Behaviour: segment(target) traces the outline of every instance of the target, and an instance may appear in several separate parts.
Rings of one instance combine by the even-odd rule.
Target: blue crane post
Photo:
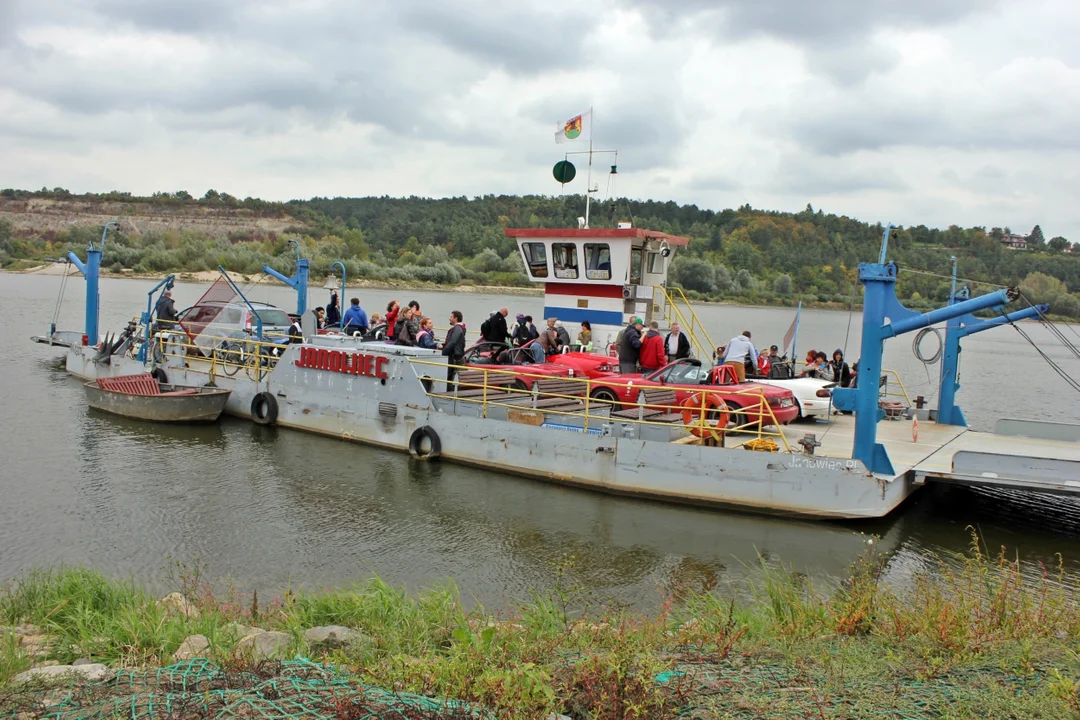
[[[917,313],[902,306],[895,294],[897,267],[894,262],[860,263],[859,278],[864,287],[863,330],[856,388],[837,389],[833,391],[833,404],[838,410],[855,411],[855,433],[852,457],[862,461],[872,472],[894,475],[895,471],[884,446],[876,442],[877,424],[885,414],[879,408],[879,379],[881,375],[884,341],[893,337],[982,310],[1001,306],[1016,297],[1015,289],[1002,290],[925,313]],[[881,257],[883,261],[891,224],[885,229]]]
[[[100,265],[107,233],[110,227],[118,227],[118,223],[114,221],[106,222],[103,230],[99,248],[91,241],[87,250],[87,259],[84,264],[73,252],[69,251],[67,256],[69,260],[80,272],[84,276],[86,284],[86,294],[84,331],[87,345],[94,346],[98,344],[100,299],[99,288]]]
[[[296,290],[297,294],[297,315],[303,315],[306,311],[308,288],[309,260],[300,256],[300,242],[295,239],[289,239],[289,243],[295,245],[297,258],[294,276],[287,277],[265,264],[262,268],[264,272]]]
[[[955,402],[956,392],[960,389],[959,374],[960,342],[962,338],[1021,320],[1045,316],[1049,311],[1048,304],[1041,304],[986,320],[981,320],[970,314],[956,318],[947,325],[940,378],[936,421],[940,424],[968,427],[967,422],[962,410]],[[954,303],[962,296],[954,293]]]

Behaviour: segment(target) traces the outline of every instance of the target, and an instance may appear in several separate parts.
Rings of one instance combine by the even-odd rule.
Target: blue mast
[[[925,313],[918,313],[904,307],[895,296],[897,265],[884,262],[889,235],[894,226],[890,224],[885,227],[880,258],[881,262],[859,264],[859,280],[864,286],[863,330],[856,387],[833,390],[833,405],[839,410],[855,412],[855,435],[852,457],[861,461],[873,472],[893,475],[895,471],[884,446],[876,442],[877,424],[885,414],[879,407],[879,379],[881,374],[884,343],[886,339],[986,309],[1001,306],[1019,296],[1015,289],[1002,290]]]
[[[97,346],[99,339],[99,314],[100,304],[99,285],[100,265],[107,233],[110,227],[118,227],[118,222],[110,221],[105,224],[100,241],[100,247],[95,247],[93,241],[90,242],[87,251],[87,259],[84,264],[74,253],[69,251],[67,256],[69,260],[80,272],[84,276],[86,283],[86,294],[84,331],[87,346]]]
[[[297,291],[297,315],[303,315],[306,311],[308,284],[309,260],[305,258],[301,258],[299,241],[295,239],[288,239],[289,244],[295,245],[297,258],[295,274],[291,277],[287,277],[265,264],[262,268],[265,273],[274,277]]]

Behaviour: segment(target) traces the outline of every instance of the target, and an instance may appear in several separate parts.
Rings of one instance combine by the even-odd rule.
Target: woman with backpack
[[[513,347],[521,347],[533,339],[530,329],[526,320],[526,316],[519,313],[516,317],[516,323],[512,332],[511,338]]]
[[[418,324],[414,318],[414,310],[410,307],[405,307],[400,313],[397,324],[397,333],[395,339],[395,344],[403,346],[415,346],[417,343],[417,338],[419,330]]]

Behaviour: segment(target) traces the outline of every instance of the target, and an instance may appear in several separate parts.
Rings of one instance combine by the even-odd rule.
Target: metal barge
[[[834,391],[834,406],[855,415],[835,415],[824,430],[819,426],[721,428],[709,424],[708,407],[674,406],[669,399],[641,393],[636,419],[591,397],[591,380],[536,378],[529,390],[513,390],[503,370],[462,368],[458,380],[447,383],[447,362],[438,352],[335,335],[309,335],[272,360],[256,349],[244,360],[203,354],[184,333],[153,333],[149,310],[125,332],[126,339],[97,341],[97,273],[102,249],[91,246],[87,263],[71,258],[87,279],[87,318],[84,344],[70,344],[67,371],[86,380],[153,370],[174,384],[215,386],[232,390],[225,412],[266,425],[276,425],[399,450],[426,461],[437,458],[600,491],[684,503],[813,518],[870,518],[886,516],[927,481],[1006,486],[1043,492],[1080,493],[1080,426],[1009,420],[999,424],[995,434],[971,431],[955,401],[961,337],[1046,312],[1045,306],[1000,315],[994,320],[977,319],[975,311],[1003,308],[1016,294],[1005,290],[970,299],[958,293],[950,305],[922,315],[904,308],[895,297],[896,265],[885,261],[890,228],[886,228],[879,262],[860,265],[859,278],[865,293],[858,387]],[[580,320],[594,318],[594,332],[611,334],[633,314],[669,320],[680,311],[653,297],[663,289],[669,255],[686,240],[633,228],[611,230],[513,230],[532,278],[547,283],[547,307],[581,312]],[[882,351],[886,339],[942,322],[948,323],[937,408],[909,408],[902,421],[886,420],[879,396]],[[281,279],[297,288],[299,310],[306,301],[307,261],[298,260],[296,276]],[[761,414],[771,413],[762,397]],[[53,334],[37,341],[56,343]],[[309,312],[304,327],[315,325]]]

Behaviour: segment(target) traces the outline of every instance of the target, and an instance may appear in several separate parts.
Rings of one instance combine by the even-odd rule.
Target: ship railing
[[[903,398],[906,407],[912,407],[912,401],[902,381],[898,372],[894,370],[882,369],[882,380],[879,395],[882,399],[894,398]],[[890,389],[890,385],[894,385],[899,391]]]
[[[720,414],[726,411],[711,404],[712,392],[709,385],[696,392],[695,404],[688,406],[687,402],[672,404],[647,402],[648,388],[639,393],[637,402],[624,402],[593,396],[594,390],[609,386],[610,382],[585,378],[566,377],[478,366],[461,366],[410,358],[412,365],[454,369],[459,373],[481,373],[481,380],[455,378],[445,383],[445,391],[439,392],[435,384],[443,382],[431,379],[422,369],[416,368],[418,377],[424,378],[427,396],[480,406],[480,417],[487,417],[490,407],[502,407],[511,410],[542,412],[545,416],[581,418],[583,432],[616,423],[684,429],[689,435],[682,441],[723,444],[725,436],[736,434],[745,439],[739,443],[748,449],[792,452],[790,446],[762,388],[724,389],[724,395],[739,395],[741,406],[724,427],[717,425]],[[564,385],[575,384],[580,390],[565,389],[552,392],[539,389],[539,383],[545,381]],[[540,400],[564,400],[566,405],[581,403],[579,408],[537,406]],[[611,417],[619,410],[636,410],[637,417]],[[656,411],[662,416],[680,416],[675,422],[649,419],[657,414],[649,411]],[[534,403],[524,405],[510,401],[528,396]]]
[[[185,331],[178,329],[154,334],[149,347],[151,363],[165,366],[169,357],[178,357],[186,366],[188,371],[207,374],[211,383],[219,375],[234,377],[243,370],[248,378],[259,383],[276,367],[282,347],[281,343],[268,340],[259,341],[254,338],[222,338],[220,343],[212,347],[197,345]]]
[[[689,300],[681,288],[676,287],[670,288],[658,285],[653,288],[653,307],[659,306],[658,300],[658,294],[664,298],[665,318],[670,326],[672,319],[680,324],[682,330],[689,338],[696,357],[702,360],[709,360],[715,351],[716,347],[693,308]],[[680,300],[684,308],[680,309]]]

